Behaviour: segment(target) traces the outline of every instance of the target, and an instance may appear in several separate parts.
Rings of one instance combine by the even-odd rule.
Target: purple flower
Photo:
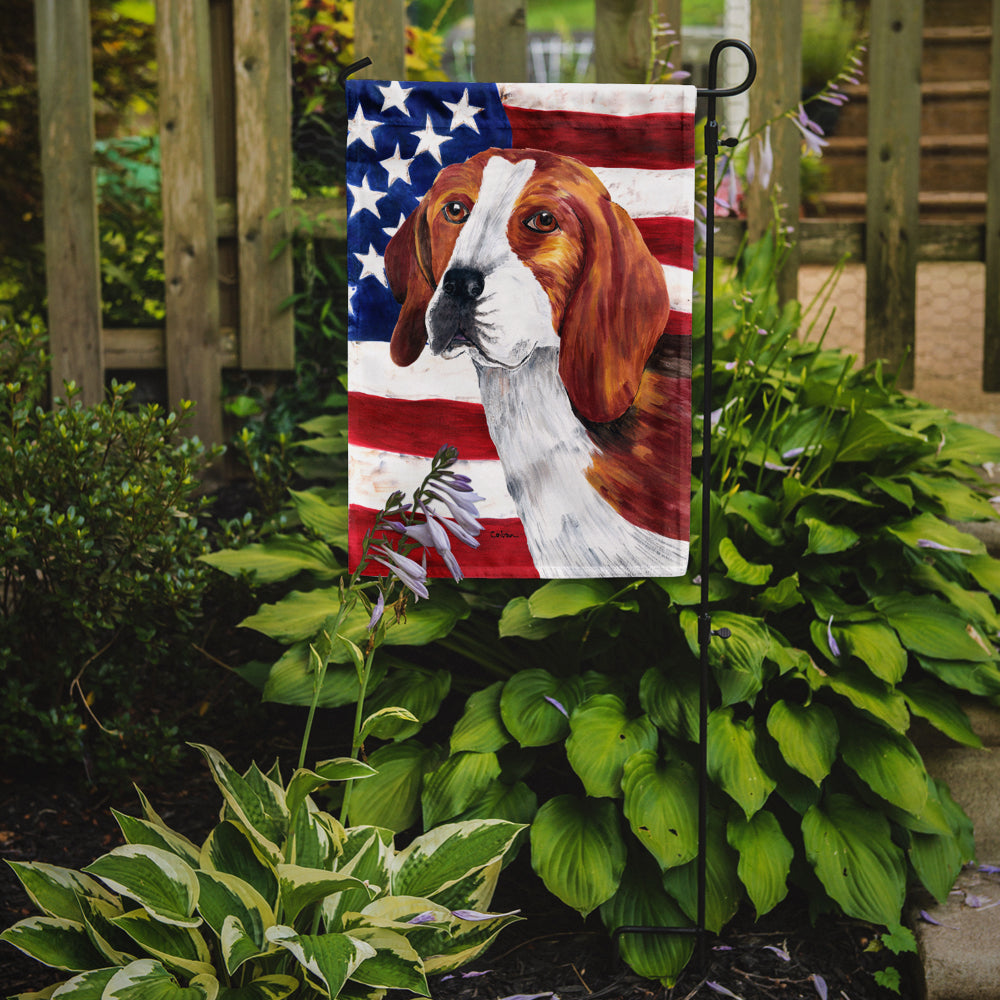
[[[741,1000],[743,999],[724,986],[716,982],[708,981],[704,984],[711,990],[724,996],[735,998],[735,1000]]]
[[[378,554],[371,556],[375,561],[388,568],[409,589],[418,597],[428,598],[429,594],[426,585],[427,569],[413,560],[396,552],[384,545],[374,546],[371,551]]]
[[[828,994],[828,988],[824,978],[817,974],[813,974],[811,977],[812,981],[817,993],[822,1000],[827,1000]]]
[[[465,909],[451,910],[452,915],[462,920],[473,922],[485,921],[500,917],[513,916],[518,914],[521,910],[516,910],[505,913],[488,913]]]
[[[369,621],[367,628],[369,632],[373,631],[382,617],[385,606],[384,595],[380,589],[378,593],[378,598]]]
[[[418,925],[433,922],[436,920],[436,914],[432,911],[425,911],[410,919],[407,923]]]
[[[558,700],[551,696],[545,695],[543,699],[552,705],[563,715],[568,718],[569,714],[566,709]]]
[[[834,637],[832,630],[833,615],[831,614],[828,621],[827,633],[828,645],[833,656],[839,658],[841,655],[841,651],[839,646]]]
[[[829,143],[822,137],[824,134],[822,128],[809,117],[801,103],[800,102],[798,113],[790,118],[800,132],[809,153],[822,156],[822,149]]]
[[[478,520],[478,512],[475,506],[475,502],[481,502],[483,498],[474,493],[468,494],[452,490],[441,482],[437,482],[425,492],[427,497],[444,503],[455,521],[470,534],[477,535],[481,532],[482,527]]]
[[[790,953],[784,948],[772,945],[765,945],[763,950],[768,950],[772,952],[785,962],[790,962]]]
[[[748,182],[752,184],[756,181],[763,190],[769,188],[774,164],[774,156],[771,141],[771,128],[768,124],[758,142],[752,146],[747,171]]]
[[[917,546],[921,548],[925,548],[970,555],[972,554],[971,550],[948,546],[929,539],[921,538],[917,540]]]

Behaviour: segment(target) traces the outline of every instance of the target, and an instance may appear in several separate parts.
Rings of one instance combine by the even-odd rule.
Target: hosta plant
[[[453,969],[476,957],[516,915],[488,913],[500,866],[522,827],[500,820],[446,824],[397,850],[391,831],[372,826],[346,828],[316,805],[311,795],[329,782],[369,779],[374,770],[353,758],[340,758],[297,770],[285,784],[276,767],[265,773],[254,765],[241,775],[216,750],[201,746],[224,802],[219,822],[200,846],[167,826],[140,792],[143,818],[115,814],[126,841],[79,872],[42,863],[10,863],[40,913],[6,929],[0,938],[64,974],[64,982],[34,996],[84,1000],[275,1000],[286,997],[382,998],[391,988],[429,997],[427,975]]]

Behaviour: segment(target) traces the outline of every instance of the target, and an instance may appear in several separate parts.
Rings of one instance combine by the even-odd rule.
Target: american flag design
[[[478,506],[483,529],[477,549],[455,548],[466,577],[594,576],[589,570],[537,567],[485,417],[476,372],[468,356],[446,359],[425,349],[413,364],[400,368],[389,358],[389,344],[400,310],[386,275],[385,249],[444,168],[490,149],[538,149],[573,157],[589,167],[635,223],[646,246],[662,268],[671,305],[662,341],[670,344],[675,383],[669,403],[678,431],[670,439],[670,454],[636,454],[635,469],[668,467],[674,471],[664,490],[662,477],[651,476],[643,503],[661,512],[656,531],[678,541],[677,555],[658,566],[643,560],[615,576],[674,576],[686,573],[690,483],[690,359],[694,226],[694,87],[653,85],[419,83],[353,80],[347,82],[348,333],[350,564],[356,567],[363,537],[388,496],[397,489],[412,493],[428,472],[431,457],[445,444],[456,446],[460,458],[454,470],[469,476],[475,490],[487,499]],[[448,572],[432,550],[427,574],[440,577]]]

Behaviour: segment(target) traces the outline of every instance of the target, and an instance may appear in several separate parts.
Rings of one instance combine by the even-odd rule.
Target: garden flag
[[[351,566],[357,566],[364,534],[391,492],[417,488],[443,444],[458,448],[456,471],[468,476],[480,497],[478,548],[456,552],[466,577],[678,576],[687,571],[690,494],[690,361],[694,216],[694,87],[652,85],[408,83],[348,81],[349,482]],[[431,550],[427,572],[442,576],[447,569]]]

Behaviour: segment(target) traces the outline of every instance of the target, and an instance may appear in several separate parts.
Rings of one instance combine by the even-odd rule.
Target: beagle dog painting
[[[536,569],[542,577],[665,575],[664,566],[683,573],[689,544],[677,533],[678,513],[666,516],[658,497],[678,494],[678,476],[689,481],[688,451],[690,436],[688,401],[675,398],[688,369],[674,338],[664,336],[671,308],[663,268],[647,247],[636,224],[589,167],[573,157],[535,148],[490,148],[440,170],[430,188],[389,241],[384,257],[388,286],[401,308],[389,344],[394,365],[411,366],[424,351],[444,361],[467,355],[475,369],[486,421]]]

